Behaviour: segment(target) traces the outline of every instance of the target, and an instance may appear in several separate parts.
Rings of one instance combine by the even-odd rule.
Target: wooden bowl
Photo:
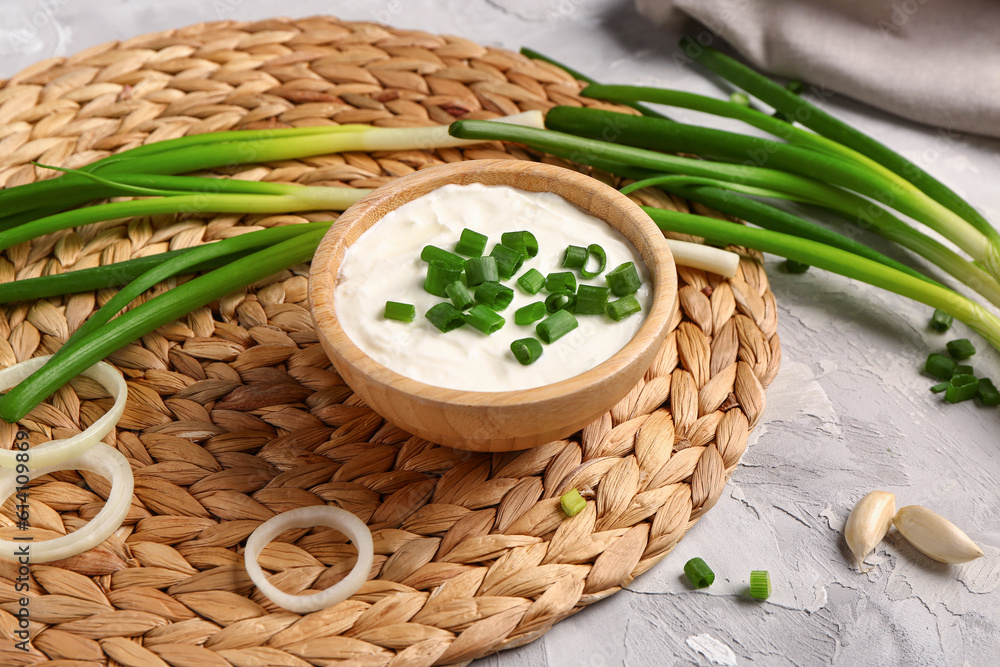
[[[456,448],[479,451],[507,451],[532,447],[569,436],[602,415],[627,394],[650,367],[665,338],[676,294],[676,270],[668,245],[657,227],[637,205],[613,188],[580,173],[548,164],[514,160],[471,160],[425,169],[392,181],[364,197],[343,214],[322,239],[312,263],[309,284],[309,300],[319,338],[332,363],[346,382],[370,407],[403,430],[428,440]],[[387,213],[439,187],[450,183],[463,184],[507,185],[526,191],[555,193],[621,232],[636,248],[651,274],[653,303],[637,333],[621,350],[594,368],[566,380],[526,390],[494,392],[482,392],[442,388],[407,378],[377,363],[354,344],[341,327],[335,309],[335,285],[347,247]]]

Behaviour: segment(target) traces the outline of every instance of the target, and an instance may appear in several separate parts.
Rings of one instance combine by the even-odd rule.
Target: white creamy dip
[[[564,380],[597,366],[623,347],[638,332],[652,301],[649,273],[638,253],[622,234],[553,193],[532,193],[505,186],[445,185],[400,207],[383,217],[350,246],[342,262],[335,292],[336,315],[345,332],[358,347],[377,362],[402,375],[435,386],[465,390],[498,391],[526,389]],[[503,328],[489,336],[469,325],[443,334],[423,316],[429,308],[445,300],[423,291],[427,264],[419,258],[423,247],[431,244],[451,252],[465,227],[490,237],[484,253],[488,254],[504,232],[528,230],[538,239],[539,253],[525,262],[511,280],[501,282],[514,290],[514,301],[499,314],[507,320]],[[606,271],[591,279],[582,279],[576,271],[577,283],[606,287],[605,274],[623,262],[633,261],[643,282],[636,296],[643,310],[616,323],[605,315],[578,315],[578,328],[543,348],[541,358],[526,367],[516,361],[509,347],[512,340],[535,336],[535,324],[520,326],[513,323],[516,309],[546,299],[546,291],[528,296],[515,281],[532,267],[544,274],[566,271],[561,265],[567,245],[587,246],[591,244],[601,245],[607,253]],[[383,319],[386,300],[414,304],[417,315],[411,323]]]

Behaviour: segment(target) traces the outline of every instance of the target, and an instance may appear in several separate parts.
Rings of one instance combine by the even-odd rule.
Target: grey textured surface
[[[927,332],[928,310],[892,295],[816,270],[797,276],[786,275],[771,257],[767,266],[778,301],[784,357],[781,372],[768,392],[768,407],[742,463],[717,505],[668,557],[622,592],[561,623],[536,643],[479,661],[484,667],[526,664],[581,667],[679,665],[994,665],[1000,663],[1000,481],[1000,411],[974,405],[942,406],[919,371],[924,356],[951,338],[969,335],[961,326],[944,337]],[[626,0],[343,0],[283,2],[272,0],[0,0],[0,78],[43,58],[68,54],[105,41],[202,21],[323,13],[469,37],[477,42],[511,48],[532,46],[606,82],[647,83],[719,95],[712,82],[674,63],[676,34],[646,25]],[[898,121],[848,100],[832,97],[822,102],[828,110],[877,136],[964,194],[990,218],[1000,219],[998,142]],[[873,571],[864,575],[851,571],[840,531],[852,505],[876,487],[896,493],[898,505],[923,504],[952,519],[984,548],[987,557],[967,565],[950,567],[929,561],[893,535],[878,547]],[[708,591],[689,591],[681,578],[682,564],[695,554],[706,558],[718,576]],[[761,604],[744,597],[750,569],[769,569],[775,589],[771,599]],[[980,344],[976,370],[1000,380],[1000,357]]]

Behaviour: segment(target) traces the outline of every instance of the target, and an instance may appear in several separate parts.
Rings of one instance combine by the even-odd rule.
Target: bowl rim
[[[605,183],[574,170],[541,162],[503,159],[475,159],[428,167],[393,180],[375,189],[348,208],[322,237],[310,268],[308,293],[311,313],[318,329],[318,313],[325,313],[328,327],[325,338],[347,362],[370,379],[426,401],[458,407],[501,405],[506,408],[551,401],[575,394],[626,369],[642,351],[662,340],[673,313],[677,292],[676,266],[665,237],[649,216],[629,198]],[[452,183],[466,184],[482,182],[479,177],[488,172],[496,177],[509,178],[524,176],[526,170],[534,177],[578,181],[572,185],[580,188],[585,182],[597,198],[623,209],[623,213],[637,225],[640,234],[649,245],[654,264],[647,264],[653,286],[653,299],[645,320],[630,340],[610,357],[592,368],[560,381],[527,389],[492,391],[457,389],[425,383],[403,375],[379,363],[358,347],[341,326],[336,314],[335,292],[336,276],[329,268],[341,248],[337,269],[350,243],[344,238],[360,222],[380,208],[381,212],[358,236],[389,212],[414,199],[400,197],[400,193],[426,188],[428,181],[450,176],[448,183],[440,183],[417,196]],[[569,202],[586,213],[600,217],[574,202]],[[641,250],[628,238],[628,243],[642,256]],[[492,185],[508,185],[526,190],[510,183],[488,183]],[[546,193],[550,190],[527,190]]]

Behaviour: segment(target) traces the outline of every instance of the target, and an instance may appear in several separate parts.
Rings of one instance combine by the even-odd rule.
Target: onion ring
[[[366,524],[348,511],[330,506],[309,506],[284,512],[264,522],[249,536],[244,553],[244,564],[250,579],[265,596],[277,605],[296,613],[308,613],[329,607],[350,597],[362,586],[369,576],[373,564],[374,550],[371,534]],[[311,528],[317,526],[326,526],[342,532],[354,544],[358,551],[357,562],[345,578],[321,592],[308,595],[295,595],[281,591],[267,580],[257,560],[264,547],[278,535],[291,528]]]
[[[82,432],[67,438],[40,444],[23,451],[0,449],[0,468],[15,468],[20,464],[32,469],[60,465],[81,456],[108,434],[123,415],[128,392],[127,385],[121,373],[105,362],[98,362],[80,374],[96,381],[114,397],[115,401],[111,409]],[[5,390],[16,385],[45,364],[52,356],[47,355],[30,359],[0,370],[0,390]],[[27,460],[19,462],[16,457],[20,453],[29,453]]]
[[[112,486],[108,499],[100,512],[83,527],[76,531],[60,537],[41,541],[18,541],[0,540],[0,559],[18,562],[20,557],[25,559],[24,564],[44,563],[64,559],[86,551],[100,544],[120,527],[131,505],[134,486],[134,479],[130,465],[123,455],[113,448],[103,443],[98,443],[76,459],[50,466],[32,469],[26,473],[18,473],[13,469],[0,468],[0,496],[4,501],[13,494],[19,485],[18,477],[26,476],[30,479],[61,470],[87,470],[111,480]]]

